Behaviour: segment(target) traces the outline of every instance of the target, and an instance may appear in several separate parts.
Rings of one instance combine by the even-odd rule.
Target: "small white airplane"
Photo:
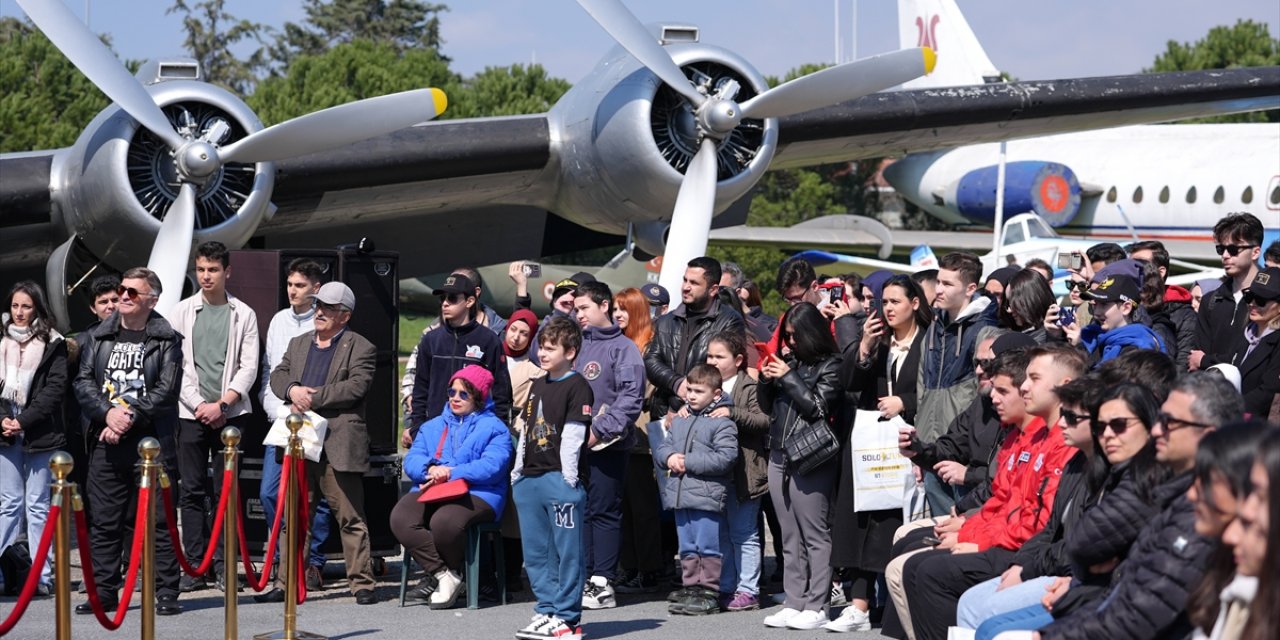
[[[1260,217],[1270,236],[1280,237],[1280,124],[1205,124],[1143,125],[1012,140],[1006,146],[1005,213],[1034,212],[1061,234],[1124,242],[1137,235],[1147,239],[1191,241],[1178,256],[1204,260],[1213,260],[1211,223],[1232,212],[1248,211]],[[909,155],[887,167],[883,176],[905,198],[947,223],[994,225],[999,144],[993,142]],[[913,46],[925,41],[939,52],[935,73],[904,84],[903,89],[944,89],[999,81],[999,74],[953,0],[898,0],[900,40]]]

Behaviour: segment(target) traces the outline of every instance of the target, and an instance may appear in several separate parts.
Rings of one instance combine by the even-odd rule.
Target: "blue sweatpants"
[[[535,612],[558,617],[571,627],[578,625],[581,619],[583,586],[586,580],[583,534],[586,493],[582,486],[570,487],[558,471],[535,477],[520,477],[513,485],[512,494],[518,511],[525,567],[536,599]]]

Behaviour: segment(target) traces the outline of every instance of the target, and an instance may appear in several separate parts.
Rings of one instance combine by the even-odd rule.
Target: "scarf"
[[[7,325],[6,335],[0,338],[0,358],[3,362],[4,372],[0,389],[0,398],[13,403],[20,408],[25,408],[28,401],[36,370],[43,358],[45,344],[44,340],[36,339],[31,327],[20,327],[11,323]]]
[[[518,321],[524,322],[530,329],[531,338],[525,348],[517,351],[511,348],[508,344],[505,335],[501,336],[501,342],[505,355],[509,358],[522,358],[528,353],[534,342],[533,338],[537,333],[539,324],[536,316],[530,309],[518,309],[511,316],[507,325],[513,324]]]
[[[1258,345],[1262,339],[1274,331],[1270,326],[1264,327],[1259,332],[1259,326],[1255,322],[1250,322],[1246,327],[1244,334],[1247,346],[1246,350],[1239,364],[1241,364],[1248,358]]]

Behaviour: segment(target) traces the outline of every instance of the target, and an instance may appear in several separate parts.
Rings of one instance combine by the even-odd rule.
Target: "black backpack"
[[[27,579],[32,566],[32,560],[26,541],[18,541],[6,548],[0,556],[0,576],[3,582],[3,596],[14,596],[19,594]]]

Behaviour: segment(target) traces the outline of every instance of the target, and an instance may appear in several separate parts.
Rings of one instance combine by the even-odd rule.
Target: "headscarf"
[[[886,270],[877,270],[864,277],[862,281],[862,286],[870,289],[874,298],[879,299],[882,297],[883,288],[886,282],[895,275],[894,273]],[[861,292],[855,292],[857,295]]]
[[[504,334],[501,341],[506,357],[513,358],[523,357],[529,350],[533,342],[532,338],[537,334],[539,323],[535,314],[530,309],[518,309],[512,314],[508,320],[508,327],[518,321],[524,322],[530,329],[530,342],[526,345],[524,349],[517,351],[512,349],[508,344]]]

